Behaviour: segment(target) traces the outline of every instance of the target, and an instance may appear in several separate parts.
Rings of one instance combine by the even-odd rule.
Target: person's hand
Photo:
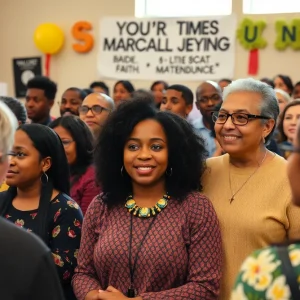
[[[89,292],[86,296],[84,300],[98,300],[102,298],[99,298],[99,294],[103,291],[99,290],[93,290]]]
[[[124,296],[125,295],[118,290],[111,286],[110,286],[105,290],[107,291],[100,291],[99,294],[99,298],[96,299],[105,300],[122,300],[129,299],[128,297]],[[136,298],[134,299],[138,299],[138,298]]]

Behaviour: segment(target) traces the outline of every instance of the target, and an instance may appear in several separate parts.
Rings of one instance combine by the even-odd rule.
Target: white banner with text
[[[100,38],[97,68],[101,77],[114,79],[135,80],[151,80],[194,81],[225,78],[233,78],[234,72],[235,60],[236,16],[222,16],[222,17],[162,19],[112,18],[113,17],[103,18],[100,22]]]

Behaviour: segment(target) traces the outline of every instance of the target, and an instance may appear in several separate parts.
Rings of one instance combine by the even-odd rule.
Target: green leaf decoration
[[[262,21],[263,20],[258,21],[254,21],[248,18],[245,18],[240,24],[237,30],[237,38],[242,46],[246,49],[248,50],[261,49],[265,48],[267,45],[267,41],[262,37],[263,31],[266,26],[266,22]]]
[[[293,19],[290,23],[284,20],[280,20],[276,21],[275,26],[277,34],[277,37],[275,43],[275,48],[281,51],[285,50],[287,47],[291,47],[294,50],[300,50],[300,19]]]

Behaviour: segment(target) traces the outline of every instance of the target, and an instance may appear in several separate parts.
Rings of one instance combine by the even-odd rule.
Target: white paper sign
[[[236,20],[235,16],[221,16],[223,17],[160,19],[112,18],[103,18],[100,22],[100,42],[98,58],[98,71],[102,77],[117,79],[193,81],[216,79],[224,77],[232,78],[234,73]]]
[[[0,96],[7,96],[7,83],[0,82]]]

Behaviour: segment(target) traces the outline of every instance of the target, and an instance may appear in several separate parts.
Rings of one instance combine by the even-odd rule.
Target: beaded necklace
[[[160,211],[166,207],[170,198],[169,194],[165,194],[162,198],[158,200],[158,201],[154,206],[150,208],[146,207],[141,207],[137,206],[135,200],[134,200],[132,195],[129,195],[126,200],[125,206],[128,210],[131,213],[135,216],[142,218],[146,218],[156,216]]]

